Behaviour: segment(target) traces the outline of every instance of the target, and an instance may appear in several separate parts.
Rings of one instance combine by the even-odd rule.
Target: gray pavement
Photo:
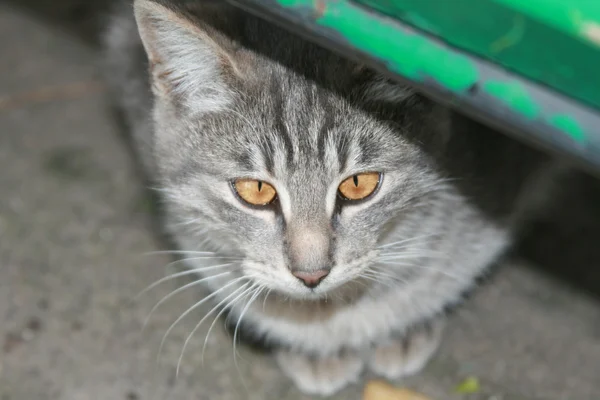
[[[175,328],[166,342],[161,363],[155,362],[160,340],[171,322],[204,293],[187,291],[158,309],[142,333],[142,323],[154,304],[184,281],[170,282],[134,301],[136,293],[164,275],[170,259],[160,254],[146,254],[163,248],[153,233],[148,203],[106,103],[105,93],[95,67],[96,51],[78,36],[12,5],[0,2],[0,347],[0,400],[75,400],[98,399],[124,400],[187,399],[305,399],[282,377],[271,359],[240,347],[235,365],[231,342],[219,323],[212,332],[202,363],[202,347],[207,329],[199,330],[185,355],[178,379],[173,372],[183,340],[207,309],[200,310]],[[505,266],[497,277],[452,318],[443,349],[422,375],[398,383],[440,400],[600,400],[600,304],[597,299],[519,263]],[[480,391],[469,396],[455,393],[456,385],[470,375],[480,379]],[[362,387],[354,386],[334,398],[339,399],[360,399]]]

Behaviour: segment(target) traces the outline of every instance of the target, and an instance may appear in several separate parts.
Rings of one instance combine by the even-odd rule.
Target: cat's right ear
[[[231,83],[242,76],[235,59],[236,48],[230,40],[210,27],[200,26],[190,18],[175,10],[150,0],[135,0],[134,5],[135,16],[141,38],[148,57],[153,91],[156,96],[176,105],[185,107],[192,113],[218,111],[224,110],[232,99]]]

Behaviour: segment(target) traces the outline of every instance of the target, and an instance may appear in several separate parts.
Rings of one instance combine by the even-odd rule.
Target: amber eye
[[[348,178],[341,183],[338,188],[340,195],[347,200],[361,200],[371,195],[378,188],[381,177],[381,174],[377,172],[368,172],[366,173],[357,174]]]
[[[234,182],[234,188],[241,199],[250,204],[260,206],[267,205],[275,199],[277,193],[273,186],[265,182],[257,180],[247,179],[239,179]]]

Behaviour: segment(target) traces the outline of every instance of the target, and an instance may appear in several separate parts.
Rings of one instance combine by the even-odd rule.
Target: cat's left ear
[[[362,98],[371,101],[387,103],[403,103],[412,100],[416,94],[415,90],[408,86],[392,80],[368,68],[362,64],[357,64],[352,71],[352,76],[356,83]]]
[[[387,103],[401,103],[413,101],[416,93],[412,88],[382,76],[377,76],[376,78],[370,81],[364,90],[366,96],[370,99]]]
[[[199,26],[199,22],[190,18],[186,14],[151,0],[135,0],[134,5],[135,16],[141,38],[148,57],[153,92],[160,99],[183,106],[193,113],[202,112],[223,111],[228,105],[233,95],[231,86],[241,75],[236,56],[236,48],[231,40],[207,25]]]

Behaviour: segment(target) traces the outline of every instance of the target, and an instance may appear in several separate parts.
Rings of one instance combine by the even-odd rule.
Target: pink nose
[[[330,272],[327,270],[321,269],[321,270],[309,272],[305,271],[292,271],[292,275],[299,279],[303,282],[306,287],[312,288],[316,287]]]

